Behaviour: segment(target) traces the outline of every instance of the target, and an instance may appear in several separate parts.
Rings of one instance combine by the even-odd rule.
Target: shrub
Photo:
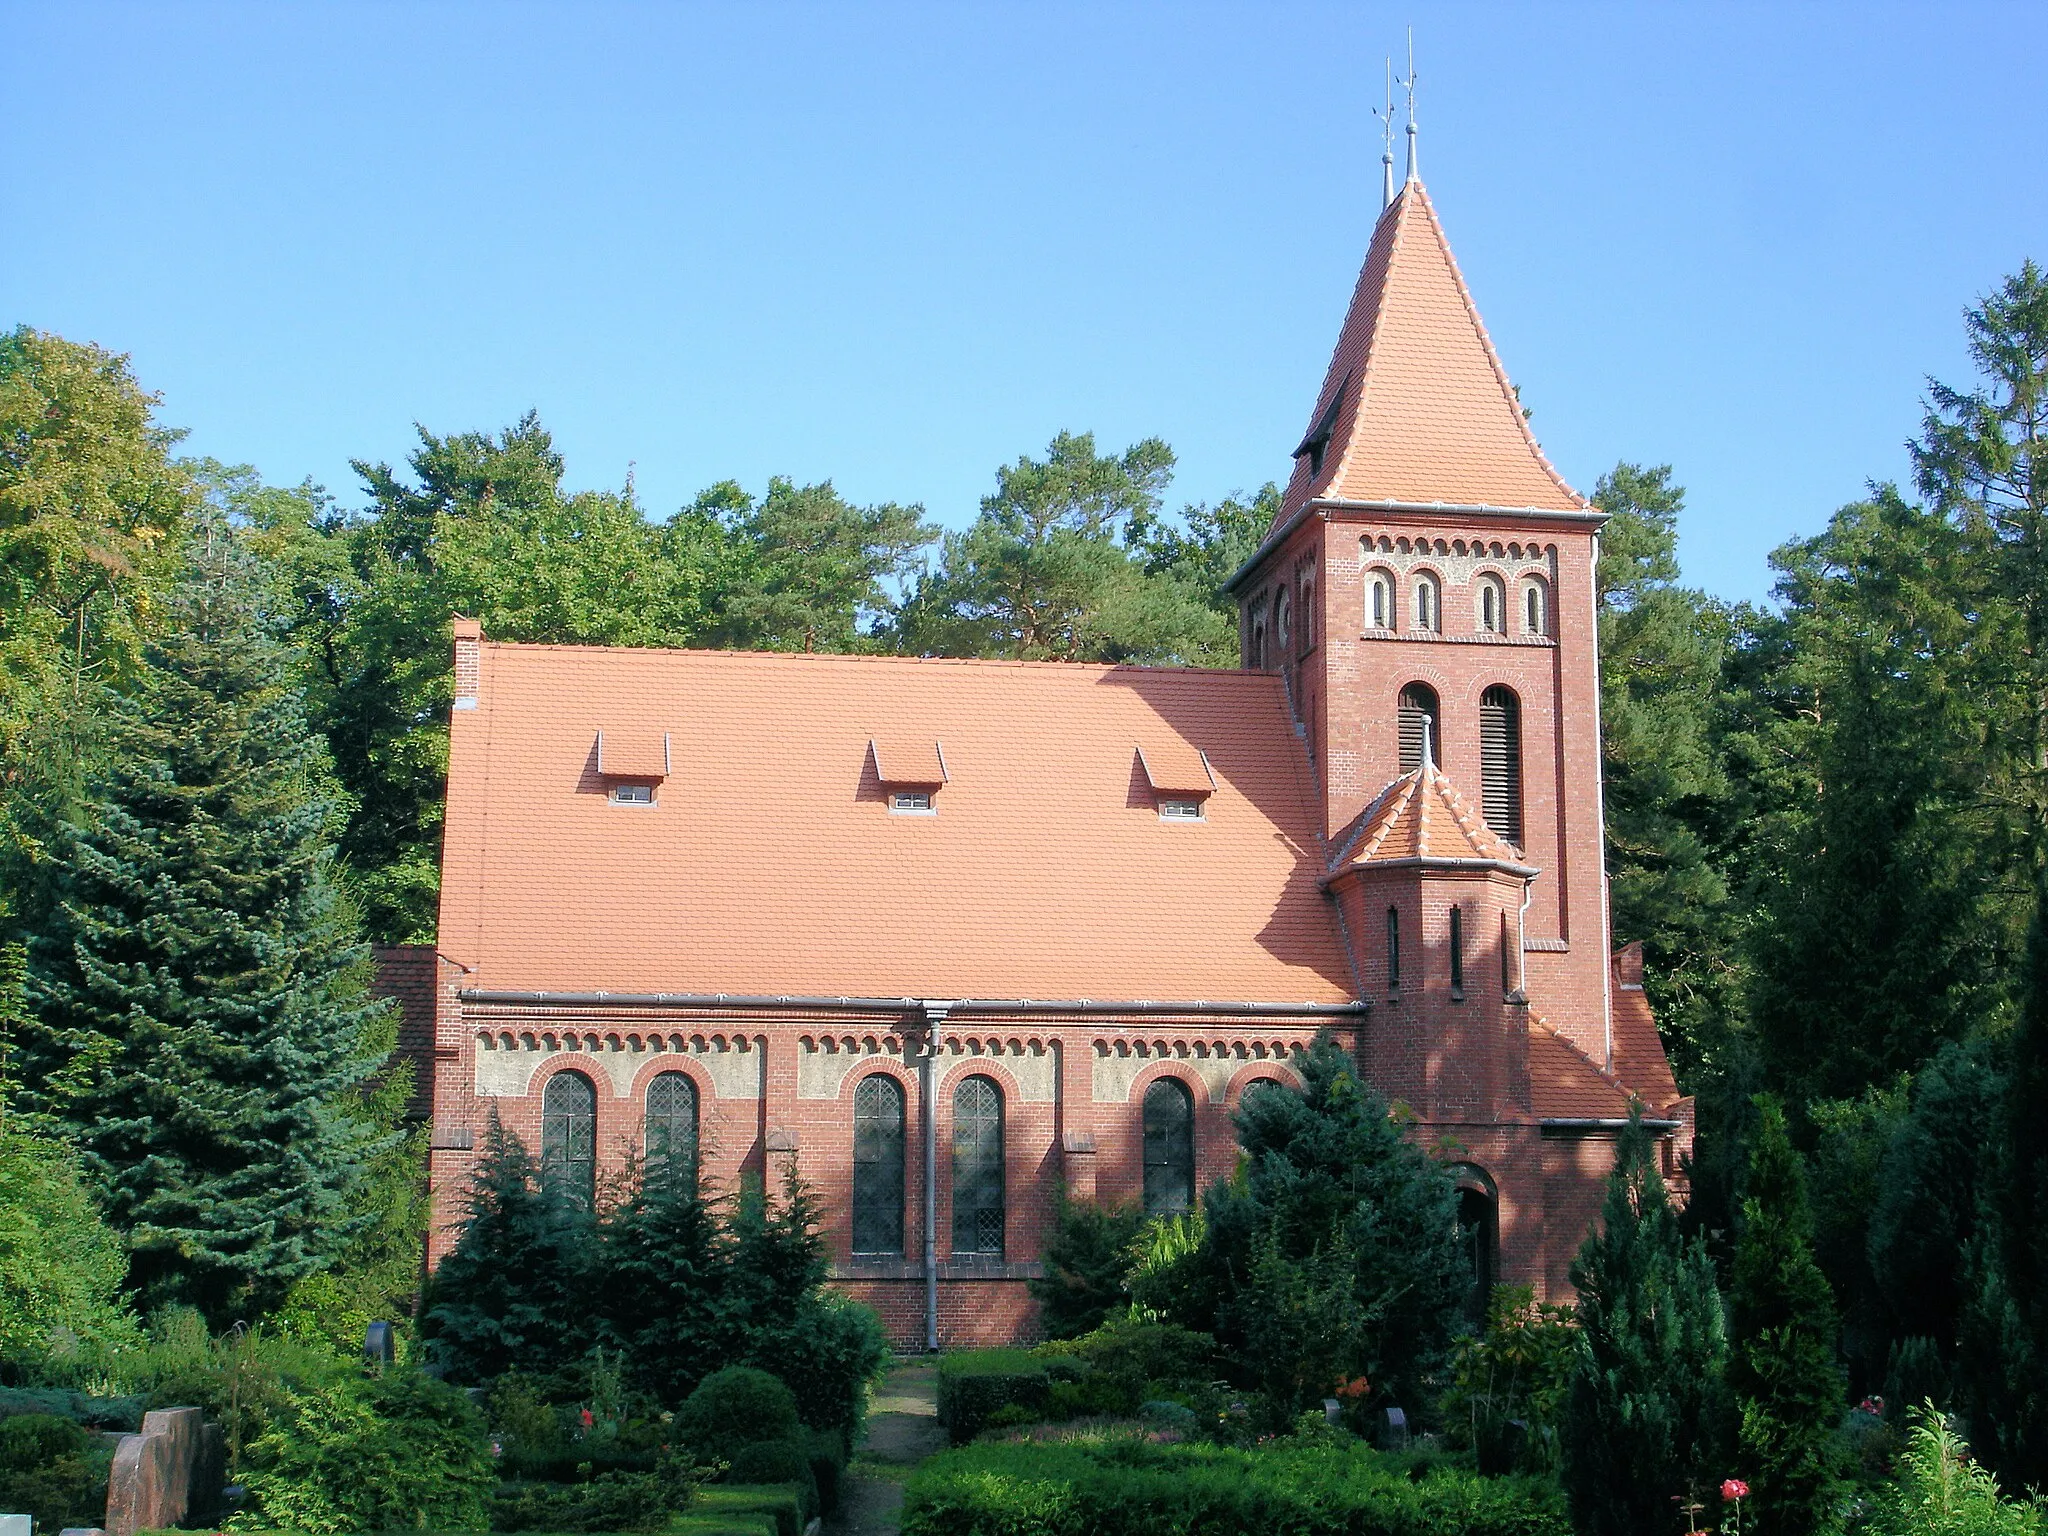
[[[0,1419],[23,1414],[45,1414],[69,1419],[86,1427],[125,1432],[138,1431],[147,1400],[139,1396],[98,1397],[61,1388],[0,1388]]]
[[[1540,1473],[1555,1470],[1558,1456],[1558,1426],[1578,1343],[1571,1308],[1535,1302],[1532,1287],[1497,1286],[1490,1297],[1484,1334],[1462,1338],[1453,1349],[1451,1386],[1440,1405],[1445,1428],[1453,1443],[1472,1448],[1482,1471],[1496,1474],[1516,1468]]]
[[[849,1458],[847,1440],[840,1431],[814,1429],[809,1431],[805,1439],[812,1474],[817,1487],[820,1513],[828,1515],[838,1511],[843,1474]]]
[[[38,1529],[56,1531],[68,1526],[92,1527],[104,1524],[111,1450],[100,1447],[93,1436],[69,1418],[42,1414],[17,1414],[0,1421],[0,1509],[32,1515]]]
[[[233,1523],[247,1529],[284,1528],[306,1533],[373,1532],[403,1529],[472,1530],[486,1526],[486,1497],[495,1481],[481,1420],[463,1393],[410,1371],[318,1390],[295,1398],[277,1426],[251,1446],[244,1476],[251,1502]]]
[[[1486,1479],[1467,1469],[1437,1466],[1414,1478],[1400,1463],[1353,1440],[1323,1444],[1279,1441],[1252,1451],[1198,1443],[1164,1444],[1129,1436],[1031,1445],[985,1443],[935,1456],[913,1475],[906,1493],[902,1536],[1075,1536],[1106,1530],[1125,1536],[1177,1536],[1181,1533],[1255,1531],[1267,1536],[1316,1536],[1337,1530],[1352,1536],[1571,1536],[1566,1511],[1554,1484],[1530,1478]]]
[[[819,1293],[803,1302],[789,1324],[763,1329],[748,1352],[747,1362],[778,1377],[793,1389],[799,1419],[813,1429],[840,1430],[851,1442],[865,1422],[869,1390],[889,1358],[888,1338],[878,1315],[867,1306],[833,1293]]]
[[[1044,1274],[1027,1282],[1027,1289],[1039,1305],[1042,1322],[1049,1336],[1056,1339],[1080,1336],[1098,1327],[1109,1313],[1126,1305],[1125,1276],[1131,1264],[1130,1248],[1144,1222],[1136,1207],[1061,1200],[1051,1235],[1042,1254]]]
[[[1049,1406],[1049,1379],[1044,1362],[1024,1349],[992,1349],[958,1352],[944,1357],[938,1371],[937,1416],[956,1446],[972,1440],[998,1410],[1015,1404],[1041,1417]]]
[[[802,1503],[798,1490],[784,1486],[727,1486],[706,1487],[701,1491],[696,1508],[677,1525],[676,1532],[699,1536],[699,1522],[706,1522],[718,1536],[726,1536],[726,1532],[751,1532],[757,1528],[749,1519],[763,1521],[774,1536],[799,1536],[807,1522],[801,1517]]]
[[[705,1378],[677,1412],[673,1429],[701,1458],[729,1461],[744,1447],[767,1441],[794,1439],[800,1424],[793,1394],[781,1380],[754,1367],[727,1367]]]
[[[690,1503],[695,1484],[685,1471],[665,1469],[653,1472],[608,1471],[582,1483],[509,1483],[500,1486],[491,1499],[491,1529],[495,1531],[596,1532],[662,1531]]]
[[[2038,1508],[2002,1498],[1996,1477],[1970,1460],[1960,1439],[1930,1401],[1913,1412],[1906,1447],[1895,1470],[1895,1481],[1880,1492],[1869,1528],[1873,1536],[2033,1536],[2042,1528]]]
[[[803,1439],[791,1438],[743,1446],[733,1456],[724,1481],[740,1485],[765,1485],[784,1484],[796,1487],[802,1504],[802,1517],[806,1523],[821,1511],[820,1491],[812,1469],[811,1446]]]
[[[1108,1319],[1102,1326],[1082,1338],[1040,1348],[1043,1355],[1055,1349],[1090,1366],[1089,1381],[1106,1385],[1128,1401],[1123,1411],[1133,1409],[1154,1386],[1171,1391],[1197,1390],[1208,1385],[1216,1373],[1214,1338],[1174,1324],[1124,1315]]]

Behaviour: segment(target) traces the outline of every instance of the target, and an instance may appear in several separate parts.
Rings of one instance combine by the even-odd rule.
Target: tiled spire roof
[[[1493,831],[1432,760],[1389,784],[1355,824],[1356,830],[1341,841],[1330,866],[1332,876],[1344,869],[1396,863],[1494,864],[1514,872],[1534,874],[1522,855]]]
[[[1410,180],[1381,215],[1278,516],[1283,522],[1312,498],[1580,511],[1587,505],[1548,462],[1532,435],[1455,262],[1428,194],[1419,180]]]

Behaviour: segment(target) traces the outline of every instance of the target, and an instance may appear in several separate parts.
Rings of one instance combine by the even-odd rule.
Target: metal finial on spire
[[[1413,30],[1411,25],[1408,30],[1408,72],[1406,78],[1398,82],[1405,88],[1407,107],[1407,167],[1406,180],[1410,182],[1419,181],[1418,153],[1417,149],[1418,131],[1415,107],[1415,89],[1418,79],[1414,64]]]
[[[1375,109],[1373,114],[1383,122],[1383,191],[1382,214],[1390,206],[1394,195],[1392,142],[1393,144],[1393,100],[1392,93],[1394,80],[1390,55],[1386,61],[1386,104],[1384,110]]]

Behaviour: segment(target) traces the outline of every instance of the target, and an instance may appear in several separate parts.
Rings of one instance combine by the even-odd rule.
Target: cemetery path
[[[947,1444],[936,1417],[936,1362],[912,1358],[894,1366],[876,1391],[865,1435],[847,1474],[839,1511],[824,1525],[829,1536],[893,1536],[898,1531],[905,1481],[914,1467]]]

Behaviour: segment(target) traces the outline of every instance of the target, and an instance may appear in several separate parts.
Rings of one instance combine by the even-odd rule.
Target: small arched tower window
[[[1479,630],[1489,633],[1504,633],[1507,627],[1505,587],[1498,577],[1483,575],[1477,580],[1475,594]]]
[[[1378,629],[1392,629],[1394,625],[1394,591],[1392,579],[1387,572],[1375,569],[1367,572],[1365,588],[1365,620],[1367,627]]]
[[[1462,907],[1454,904],[1448,913],[1451,992],[1453,1000],[1462,1000],[1464,988],[1464,941]]]
[[[1305,575],[1301,580],[1299,621],[1297,626],[1300,653],[1306,655],[1315,644],[1316,614],[1313,577]]]
[[[668,1071],[655,1077],[648,1087],[645,1109],[645,1153],[648,1178],[661,1180],[679,1193],[693,1193],[698,1183],[699,1099],[696,1083],[685,1073]]]
[[[1264,618],[1260,617],[1253,622],[1251,637],[1251,651],[1250,662],[1253,669],[1264,669],[1266,665],[1266,626]]]
[[[1390,993],[1399,992],[1401,985],[1401,951],[1399,909],[1390,905],[1386,915],[1386,944],[1387,986]]]
[[[1519,847],[1523,842],[1522,763],[1519,700],[1510,689],[1496,684],[1483,692],[1480,705],[1482,811],[1487,825],[1499,836]]]
[[[1144,1209],[1147,1215],[1179,1214],[1193,1209],[1195,1163],[1192,1096],[1186,1086],[1174,1078],[1160,1078],[1148,1087],[1143,1102]]]
[[[1417,576],[1414,583],[1414,594],[1412,608],[1414,629],[1435,632],[1441,627],[1440,589],[1435,576],[1425,573]]]
[[[565,1070],[550,1078],[544,1090],[542,1107],[541,1174],[544,1189],[586,1210],[594,1204],[596,1091],[591,1080],[579,1072]]]
[[[987,1076],[973,1075],[964,1080],[954,1094],[953,1203],[953,1253],[1001,1256],[1005,1250],[1005,1179],[1002,1093],[998,1085]]]
[[[1440,714],[1438,697],[1434,690],[1422,683],[1411,683],[1404,688],[1399,696],[1398,717],[1400,768],[1405,774],[1422,766],[1427,740],[1432,760],[1441,761],[1442,744],[1438,730]]]
[[[1274,613],[1274,638],[1278,656],[1283,660],[1287,657],[1291,634],[1291,604],[1288,592],[1283,588],[1276,598]]]
[[[1534,636],[1548,635],[1548,596],[1546,583],[1540,578],[1532,577],[1525,580],[1523,587],[1523,619],[1525,633]]]
[[[854,1095],[854,1130],[852,1248],[857,1254],[900,1254],[903,1250],[904,1212],[904,1095],[900,1084],[888,1074],[877,1072],[861,1078]]]

